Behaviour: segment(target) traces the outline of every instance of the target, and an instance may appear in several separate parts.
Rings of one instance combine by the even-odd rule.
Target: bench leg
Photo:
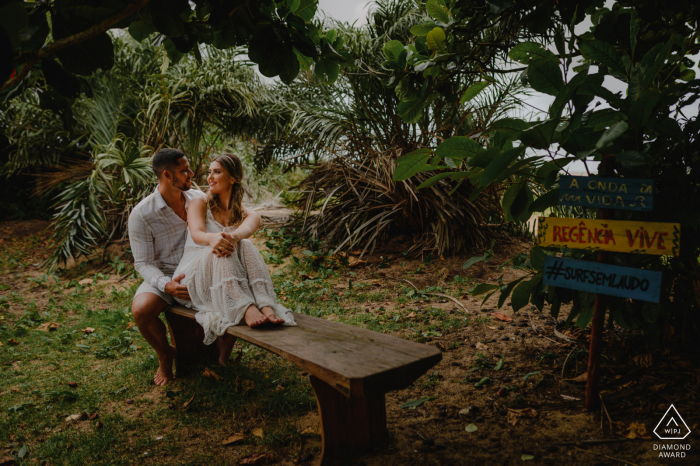
[[[194,366],[201,364],[215,364],[218,360],[218,349],[216,344],[206,345],[203,343],[204,335],[204,329],[193,319],[181,316],[171,312],[165,312],[171,337],[171,341],[177,350],[177,354],[175,364],[176,376],[181,377],[186,376]]]
[[[326,383],[311,375],[310,379],[318,402],[321,424],[321,431],[323,448],[321,465],[341,465],[348,464],[350,460],[370,451],[374,447],[380,445],[387,437],[385,398],[384,393],[369,396],[348,398]]]

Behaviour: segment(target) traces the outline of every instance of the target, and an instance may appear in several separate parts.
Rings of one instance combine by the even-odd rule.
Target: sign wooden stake
[[[593,411],[598,409],[600,405],[599,385],[600,375],[600,359],[606,307],[605,296],[596,292],[589,351],[585,406],[588,411]],[[603,157],[600,166],[599,174],[604,177],[612,176],[614,157],[609,155]],[[598,255],[597,259],[599,263],[608,263],[608,253],[604,251],[598,251]],[[610,219],[611,213],[609,209],[599,209],[599,219]]]

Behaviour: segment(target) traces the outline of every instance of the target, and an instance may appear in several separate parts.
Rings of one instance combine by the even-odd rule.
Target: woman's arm
[[[197,198],[190,201],[188,212],[188,224],[193,241],[200,246],[210,246],[215,249],[219,249],[222,253],[229,254],[235,250],[235,243],[227,233],[207,233],[205,224],[206,220],[206,208],[207,210],[206,200]]]
[[[249,238],[258,228],[261,222],[261,217],[259,213],[253,210],[246,210],[246,216],[238,228],[236,228],[233,234],[234,238],[239,241],[243,239]]]

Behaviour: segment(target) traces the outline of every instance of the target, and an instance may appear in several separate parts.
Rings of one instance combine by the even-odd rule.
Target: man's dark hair
[[[179,164],[178,160],[186,155],[180,150],[169,148],[164,148],[155,153],[152,159],[152,167],[158,179],[160,178],[164,170],[174,171]]]

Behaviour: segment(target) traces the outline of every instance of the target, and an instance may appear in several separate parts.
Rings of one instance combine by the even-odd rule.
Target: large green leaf
[[[534,125],[533,123],[527,122],[523,120],[511,118],[504,118],[497,121],[492,124],[489,129],[489,132],[497,131],[506,133],[517,138],[524,131]]]
[[[537,212],[542,212],[547,209],[558,205],[559,201],[559,189],[557,188],[549,191],[539,197],[533,202],[532,202],[528,208],[530,213]]]
[[[614,71],[622,75],[626,75],[626,69],[617,51],[612,46],[605,42],[597,40],[580,41],[579,47],[584,57],[600,63],[607,66],[609,70]]]
[[[267,77],[274,77],[279,75],[283,67],[282,58],[279,50],[283,47],[283,43],[279,42],[273,28],[267,27],[258,31],[251,39],[248,52],[249,59],[258,65],[260,73]]]
[[[114,51],[111,38],[105,31],[93,37],[66,48],[56,51],[56,54],[66,70],[72,73],[82,75],[90,75],[98,69],[102,69],[106,70],[111,69],[114,63]]]
[[[638,131],[645,125],[646,125],[652,113],[654,107],[658,102],[660,98],[660,94],[658,90],[652,89],[642,93],[637,100],[632,103],[629,113],[629,123],[633,130]]]
[[[53,60],[47,59],[41,60],[42,72],[47,83],[55,88],[62,96],[69,98],[76,98],[79,96],[81,85],[81,81],[76,77],[66,72],[60,64]]]
[[[281,81],[285,84],[289,85],[298,76],[300,69],[300,64],[298,59],[291,46],[287,46],[281,51],[282,66],[279,75]],[[337,74],[335,78],[337,80]]]
[[[428,0],[426,4],[426,10],[429,15],[435,19],[445,24],[449,23],[451,15],[449,9],[445,5],[444,1],[440,0]]]
[[[500,309],[503,305],[510,294],[515,287],[519,283],[527,277],[523,276],[505,285],[501,286],[501,291],[498,302],[497,307]]]
[[[398,61],[400,55],[404,50],[404,45],[400,42],[396,40],[393,40],[386,43],[383,47],[383,53],[387,60],[394,61]]]
[[[462,97],[459,103],[464,103],[469,101],[475,97],[489,85],[489,82],[477,82],[469,87],[465,92]]]
[[[422,183],[416,188],[417,190],[425,188],[431,186],[441,180],[448,177],[452,176],[453,174],[452,172],[449,172],[445,173],[441,173],[437,174],[426,180]],[[437,157],[435,158],[439,160]]]
[[[445,41],[446,37],[443,29],[439,27],[436,27],[426,35],[427,46],[430,51],[442,53],[445,52]]]
[[[567,83],[557,95],[549,110],[550,118],[554,119],[558,119],[567,103],[570,101],[575,94],[578,88],[587,78],[587,69],[579,73]]]
[[[618,166],[624,169],[631,170],[635,170],[646,167],[653,162],[653,158],[647,153],[630,150],[631,151],[626,151],[616,154],[615,159]]]
[[[528,198],[529,200],[527,182],[523,182],[518,185],[519,187],[510,205],[510,215],[515,219],[519,219],[526,210],[528,206]]]
[[[523,64],[529,64],[533,59],[540,58],[550,59],[556,61],[557,59],[555,55],[550,51],[545,49],[539,44],[531,42],[522,42],[509,51],[508,56],[513,60]]]
[[[415,123],[419,120],[423,113],[423,109],[426,101],[426,99],[422,98],[416,98],[403,102],[399,103],[398,108],[398,112],[401,117],[405,122],[410,123]]]
[[[476,296],[487,293],[487,292],[497,290],[501,287],[499,285],[493,284],[482,283],[478,285],[471,291],[471,296]]]
[[[436,155],[442,158],[467,159],[483,151],[484,150],[479,144],[469,137],[463,136],[456,136],[443,141],[437,149]]]
[[[623,134],[629,127],[628,123],[624,121],[619,121],[621,122],[616,123],[603,133],[599,139],[596,144],[596,149],[602,149],[611,146],[615,140]]]
[[[544,268],[545,259],[546,255],[543,249],[538,246],[536,246],[530,250],[530,261],[533,268],[539,272],[543,272]]]
[[[530,63],[527,70],[528,79],[531,87],[540,92],[551,95],[557,95],[564,85],[561,70],[559,66],[559,61],[545,58],[537,58]]]
[[[337,61],[333,60],[326,59],[322,59],[315,64],[314,72],[317,78],[322,82],[327,84],[332,83],[336,81],[339,75],[339,65]]]
[[[540,273],[528,281],[522,282],[514,289],[511,301],[513,311],[516,312],[526,306],[530,300],[530,296],[542,280],[543,274]]]
[[[425,22],[411,27],[410,31],[413,35],[420,36],[425,36],[437,26],[434,22],[430,21]]]
[[[19,47],[20,41],[20,32],[26,28],[28,23],[28,17],[24,2],[18,1],[11,1],[7,2],[3,1],[0,7],[0,26],[6,33],[12,45],[11,49]]]
[[[506,151],[502,152],[495,156],[493,160],[486,166],[480,178],[478,188],[484,188],[496,179],[510,164],[524,153],[526,147],[522,146]]]
[[[317,10],[318,4],[318,0],[301,0],[299,6],[294,13],[297,16],[308,22],[313,18]]]
[[[546,149],[552,144],[556,129],[559,123],[558,120],[549,120],[536,125],[521,133],[520,137],[520,141],[527,146],[539,149]]]
[[[403,181],[413,176],[420,171],[421,171],[426,164],[433,150],[426,148],[421,148],[404,155],[397,160],[397,166],[394,173],[393,180],[396,181]]]
[[[152,22],[148,19],[145,18],[140,20],[132,22],[129,26],[128,29],[129,34],[137,41],[140,42],[144,40],[149,37],[152,33],[156,32],[156,29]]]

